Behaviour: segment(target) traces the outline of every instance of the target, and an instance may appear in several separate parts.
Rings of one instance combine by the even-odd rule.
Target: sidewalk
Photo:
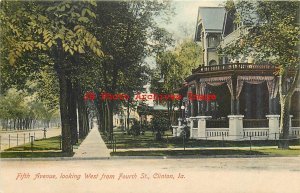
[[[80,158],[91,158],[106,157],[110,157],[110,151],[106,146],[96,126],[94,126],[85,139],[81,144],[78,149],[74,149],[75,154],[74,155],[73,157]]]

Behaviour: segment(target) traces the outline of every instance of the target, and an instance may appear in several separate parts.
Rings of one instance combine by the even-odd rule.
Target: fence
[[[229,126],[229,121],[227,119],[223,120],[215,120],[211,119],[213,120],[207,120],[206,125],[207,128],[228,128]]]
[[[244,119],[243,122],[243,127],[246,128],[265,128],[269,127],[268,124],[268,120],[266,119]]]
[[[266,115],[266,119],[243,119],[244,115],[228,115],[228,119],[213,120],[211,116],[203,116],[191,117],[187,120],[191,123],[190,130],[190,138],[195,139],[199,139],[204,138],[214,140],[223,140],[224,138],[230,140],[238,140],[242,136],[240,140],[244,140],[246,138],[253,137],[258,140],[275,139],[279,138],[280,129],[279,126],[279,115]],[[300,127],[294,127],[299,124],[299,120],[293,120],[291,115],[290,120],[291,125],[289,133],[290,133],[291,137],[300,136]],[[173,136],[178,137],[182,131],[184,127],[179,120],[179,126],[173,126]],[[272,132],[275,135],[271,135]]]
[[[36,140],[47,138],[45,130],[44,132],[31,132],[13,133],[1,133],[0,138],[0,151],[14,147],[27,144],[28,143],[32,143]]]
[[[300,119],[292,119],[291,122],[291,126],[294,127],[300,127]]]
[[[225,131],[215,135],[207,133],[206,137],[200,137],[196,139],[189,139],[185,138],[185,135],[181,135],[173,138],[173,143],[176,143],[177,148],[183,139],[182,147],[185,151],[186,148],[194,148],[227,147],[237,147],[240,149],[246,150],[249,148],[250,151],[261,148],[264,146],[276,146],[280,147],[286,145],[286,144],[282,142],[288,141],[288,145],[300,145],[300,136],[292,136],[288,139],[280,139],[279,137],[280,133],[268,133],[268,134],[264,141],[260,139],[262,137],[249,134],[249,136],[243,135],[229,135]],[[260,152],[256,152],[256,153],[264,154]],[[229,139],[234,137],[234,140]]]

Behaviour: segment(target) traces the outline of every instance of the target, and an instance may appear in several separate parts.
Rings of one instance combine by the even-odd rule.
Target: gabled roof
[[[225,8],[223,7],[199,7],[198,12],[198,23],[201,19],[202,20],[203,28],[206,31],[217,31],[221,32],[222,31],[225,13]]]

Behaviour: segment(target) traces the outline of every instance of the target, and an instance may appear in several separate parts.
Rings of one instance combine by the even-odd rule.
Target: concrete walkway
[[[96,124],[92,124],[94,125],[92,129],[89,133],[87,137],[85,139],[81,144],[78,149],[74,149],[75,154],[74,155],[73,157],[88,158],[111,157],[110,156],[110,152],[106,146],[96,126]]]

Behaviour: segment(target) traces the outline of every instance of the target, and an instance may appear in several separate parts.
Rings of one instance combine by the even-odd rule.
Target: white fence
[[[236,141],[249,140],[274,140],[279,139],[280,130],[279,129],[279,115],[268,115],[266,116],[268,120],[262,120],[261,127],[257,126],[257,122],[254,121],[255,124],[249,126],[249,121],[243,120],[244,115],[229,115],[228,118],[227,127],[224,127],[224,121],[216,124],[210,124],[212,123],[207,121],[212,118],[209,116],[203,116],[191,117],[188,119],[190,131],[190,138],[195,139],[218,140],[232,140]],[[300,137],[300,127],[293,127],[290,123],[290,138],[296,138]],[[179,126],[173,126],[173,137],[179,137],[182,131],[184,126],[182,126],[181,119],[179,119]],[[215,127],[215,125],[219,125],[221,127]]]

